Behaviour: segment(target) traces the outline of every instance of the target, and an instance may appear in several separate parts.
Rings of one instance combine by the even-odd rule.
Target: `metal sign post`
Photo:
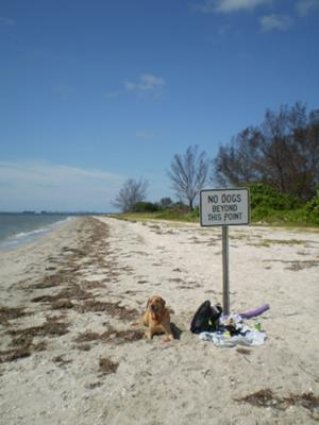
[[[234,188],[232,189],[207,189],[200,191],[200,220],[201,226],[222,226],[222,254],[223,276],[223,310],[225,315],[229,315],[230,311],[229,280],[229,248],[228,225],[247,225],[250,221],[250,213],[249,190],[246,188]]]
[[[227,225],[222,227],[222,252],[223,274],[223,311],[225,315],[229,315],[230,311],[230,307],[229,286],[229,255],[228,232],[228,227]]]

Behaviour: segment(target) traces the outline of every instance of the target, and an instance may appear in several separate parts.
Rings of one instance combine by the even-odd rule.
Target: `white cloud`
[[[0,210],[22,210],[26,209],[69,210],[88,210],[105,211],[111,208],[111,204],[123,183],[125,178],[122,176],[98,170],[93,170],[67,166],[65,165],[56,165],[45,163],[39,163],[24,162],[24,163],[0,161]]]
[[[145,73],[140,75],[136,81],[126,80],[122,89],[118,90],[109,91],[105,93],[104,97],[109,100],[118,98],[125,94],[129,93],[133,93],[140,97],[157,97],[162,96],[163,90],[166,85],[164,78],[149,73]]]
[[[165,80],[161,77],[156,76],[152,74],[142,74],[136,82],[128,81],[125,82],[125,89],[130,92],[134,92],[138,94],[148,94],[148,93],[152,94],[158,93],[164,88],[166,84]]]
[[[224,13],[229,13],[239,11],[252,10],[259,6],[266,4],[269,4],[271,0],[205,0],[204,3],[198,6],[197,9],[204,13],[213,13],[217,12]]]
[[[300,17],[304,17],[308,15],[313,11],[315,10],[319,10],[319,0],[298,0],[296,3],[296,10],[297,12]]]
[[[292,26],[293,22],[292,18],[286,15],[282,15],[270,14],[272,15],[267,15],[262,17],[260,21],[262,29],[262,30],[267,31],[277,30],[281,31],[285,31],[289,29]]]

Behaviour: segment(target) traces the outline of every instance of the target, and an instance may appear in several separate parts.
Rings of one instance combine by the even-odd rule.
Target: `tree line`
[[[199,191],[209,184],[212,187],[233,187],[259,185],[271,188],[281,194],[292,198],[299,202],[307,202],[316,197],[319,184],[319,110],[313,110],[308,113],[305,104],[298,102],[291,107],[285,105],[281,106],[277,112],[266,110],[263,122],[257,126],[250,126],[244,129],[228,143],[220,146],[214,159],[210,159],[205,151],[201,151],[197,145],[188,147],[184,154],[175,154],[167,172],[172,188],[175,192],[179,202],[186,203],[189,209],[193,210]],[[125,212],[133,210],[136,204],[145,201],[148,187],[148,182],[144,179],[136,180],[130,179],[125,182],[114,203],[115,206]]]

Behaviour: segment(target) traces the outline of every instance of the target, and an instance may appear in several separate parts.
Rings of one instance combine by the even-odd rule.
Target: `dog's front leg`
[[[150,341],[150,339],[151,341],[153,337],[153,333],[151,329],[151,328],[148,328],[145,333],[144,336],[146,339]]]
[[[170,324],[166,324],[168,325],[163,326],[165,325],[162,326],[163,330],[163,331],[165,334],[164,342],[169,342],[173,340],[174,340],[174,336],[173,336]]]

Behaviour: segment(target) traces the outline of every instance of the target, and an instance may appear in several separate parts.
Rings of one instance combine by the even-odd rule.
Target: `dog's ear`
[[[151,302],[151,298],[149,298],[147,302],[147,306],[146,307],[148,308]]]
[[[166,302],[163,298],[159,299],[161,300],[161,305],[162,303],[163,308],[165,308]]]

